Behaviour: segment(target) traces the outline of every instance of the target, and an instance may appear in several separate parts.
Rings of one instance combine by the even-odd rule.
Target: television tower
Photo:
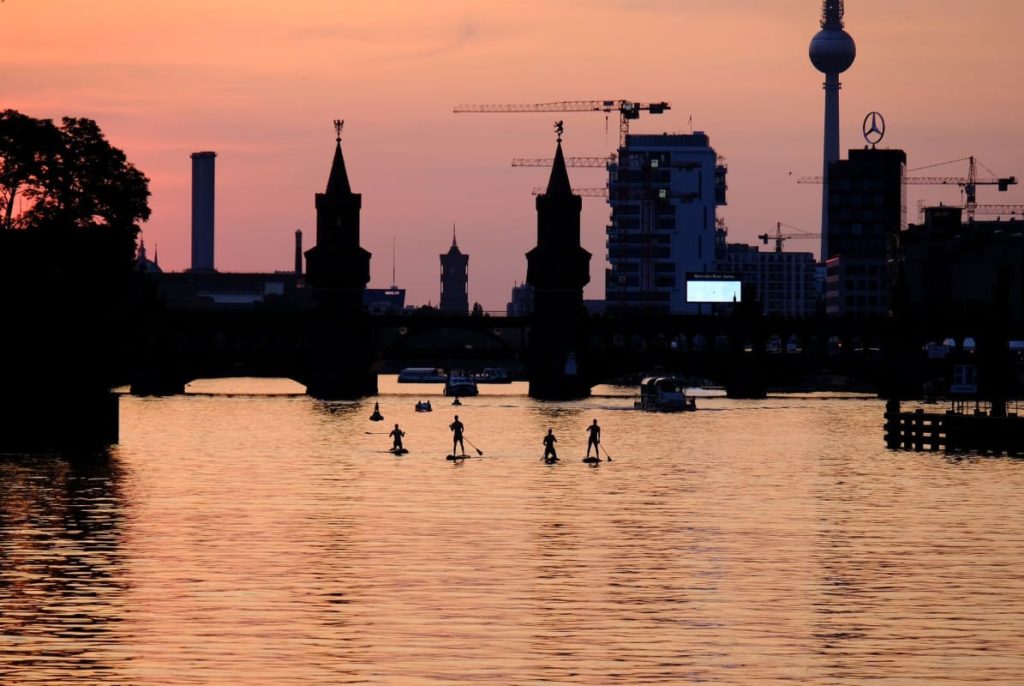
[[[824,90],[825,94],[823,185],[821,236],[821,257],[822,263],[830,257],[828,250],[828,225],[829,165],[839,159],[839,93],[840,87],[839,74],[845,71],[853,64],[856,53],[855,41],[843,28],[844,0],[822,0],[821,30],[812,38],[809,48],[809,56],[814,67],[825,74]]]

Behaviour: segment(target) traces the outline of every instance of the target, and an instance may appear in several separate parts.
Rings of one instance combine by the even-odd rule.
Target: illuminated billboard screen
[[[687,277],[686,298],[688,303],[732,303],[741,301],[741,280],[733,274],[706,274],[688,273]]]

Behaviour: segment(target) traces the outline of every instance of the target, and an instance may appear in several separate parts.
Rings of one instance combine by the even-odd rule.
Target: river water
[[[697,413],[662,415],[633,411],[625,389],[602,387],[587,401],[551,404],[529,400],[522,384],[482,387],[484,394],[455,409],[430,386],[401,386],[384,378],[380,397],[353,403],[321,402],[293,394],[291,382],[241,380],[194,383],[200,394],[148,399],[121,397],[122,441],[102,460],[33,456],[0,457],[0,684],[400,684],[1024,684],[1024,461],[885,451],[881,400],[846,396],[780,396],[758,401],[700,398]],[[457,411],[481,457],[451,464],[449,423]],[[611,460],[595,468],[582,464],[587,424],[597,418]],[[562,464],[548,467],[538,460],[547,428],[556,433]],[[386,433],[397,420],[406,432],[407,456],[392,457]],[[415,414],[414,401],[430,398],[435,412]],[[376,399],[386,421],[367,421]]]

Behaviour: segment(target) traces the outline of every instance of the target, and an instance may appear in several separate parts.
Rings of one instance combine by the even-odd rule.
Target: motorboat
[[[442,369],[430,367],[413,367],[400,370],[398,377],[398,383],[432,383],[445,382],[447,377]]]
[[[447,379],[444,388],[444,395],[458,397],[476,396],[480,393],[474,380],[464,376],[452,376]]]
[[[676,377],[647,377],[641,382],[639,398],[634,403],[634,408],[649,411],[672,412],[688,411],[696,411],[695,399],[687,394],[683,386],[683,380]]]

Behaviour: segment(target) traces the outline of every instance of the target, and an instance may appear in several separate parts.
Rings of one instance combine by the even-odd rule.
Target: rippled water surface
[[[106,458],[0,457],[0,684],[778,684],[1024,684],[1024,461],[888,452],[883,448],[881,401],[846,397],[773,397],[759,402],[704,398],[697,413],[662,415],[634,412],[627,397],[596,397],[576,404],[531,402],[520,384],[484,387],[485,394],[453,409],[431,386],[405,386],[383,379],[381,397],[355,403],[318,402],[299,395],[247,395],[295,388],[263,381],[209,382],[196,391],[236,391],[153,399],[121,398],[122,441]],[[484,457],[451,464],[448,424],[457,411]],[[587,424],[597,417],[611,458],[595,469],[582,464]],[[547,428],[556,433],[562,464],[548,467],[538,460]],[[396,459],[384,434],[398,421],[411,454]],[[429,397],[435,412],[413,413],[414,401]],[[387,421],[367,421],[376,399]]]

